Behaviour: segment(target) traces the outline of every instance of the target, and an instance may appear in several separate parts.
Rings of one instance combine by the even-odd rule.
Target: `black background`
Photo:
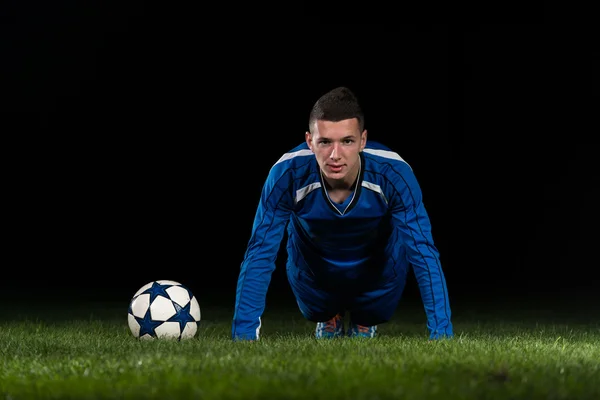
[[[363,104],[369,138],[391,146],[412,166],[421,185],[446,276],[450,296],[460,308],[488,301],[529,301],[555,308],[563,299],[578,306],[600,307],[594,191],[598,188],[592,137],[581,139],[578,123],[597,96],[597,75],[589,75],[591,63],[562,58],[555,39],[561,36],[542,23],[454,26],[433,24],[361,25],[360,29],[343,25],[258,26],[237,31],[199,24],[144,19],[144,9],[115,10],[76,6],[32,11],[8,24],[3,61],[5,160],[4,188],[6,232],[0,295],[2,307],[37,298],[127,302],[140,286],[155,279],[173,279],[189,286],[204,305],[234,306],[236,282],[262,184],[273,162],[304,139],[309,110],[320,95],[341,84],[354,90]],[[284,272],[285,255],[281,253],[269,292],[269,305],[277,295],[295,307]],[[418,300],[418,290],[412,277],[404,298]],[[571,84],[583,75],[584,86]]]

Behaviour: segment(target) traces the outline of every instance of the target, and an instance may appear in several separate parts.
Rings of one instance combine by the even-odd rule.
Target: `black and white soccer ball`
[[[178,282],[169,280],[157,280],[142,286],[134,295],[129,305],[128,314],[128,323],[133,336],[139,339],[172,339],[181,340],[193,338],[197,334],[201,318],[201,311],[197,299],[187,287]]]

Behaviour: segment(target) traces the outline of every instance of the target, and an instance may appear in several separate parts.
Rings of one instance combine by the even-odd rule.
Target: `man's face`
[[[355,118],[335,122],[318,120],[313,127],[313,133],[306,132],[306,142],[315,155],[318,163],[324,175],[328,180],[335,181],[343,181],[350,184],[355,180],[359,165],[359,154],[366,144],[366,138],[367,134],[366,130],[360,131],[358,120]]]

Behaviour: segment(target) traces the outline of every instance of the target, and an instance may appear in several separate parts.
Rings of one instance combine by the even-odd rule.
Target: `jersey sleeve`
[[[293,199],[290,192],[292,179],[289,171],[282,165],[275,164],[271,169],[262,189],[252,228],[250,239],[240,268],[240,272],[237,284],[235,308],[232,327],[232,340],[258,340],[261,326],[261,317],[264,311],[267,292],[275,266],[276,259],[293,204]]]
[[[413,268],[416,277],[427,318],[427,326],[431,339],[453,336],[453,328],[451,320],[451,312],[446,283],[440,260],[439,253],[432,236],[430,220],[422,200],[422,191],[412,170],[406,165],[399,165],[390,176],[392,181],[391,205],[395,227],[398,231],[405,246],[408,259]]]

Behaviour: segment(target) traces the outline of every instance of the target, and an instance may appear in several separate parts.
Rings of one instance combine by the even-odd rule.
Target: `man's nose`
[[[332,150],[330,154],[330,158],[333,160],[336,160],[340,158],[339,155],[339,151],[337,143],[332,146]]]

